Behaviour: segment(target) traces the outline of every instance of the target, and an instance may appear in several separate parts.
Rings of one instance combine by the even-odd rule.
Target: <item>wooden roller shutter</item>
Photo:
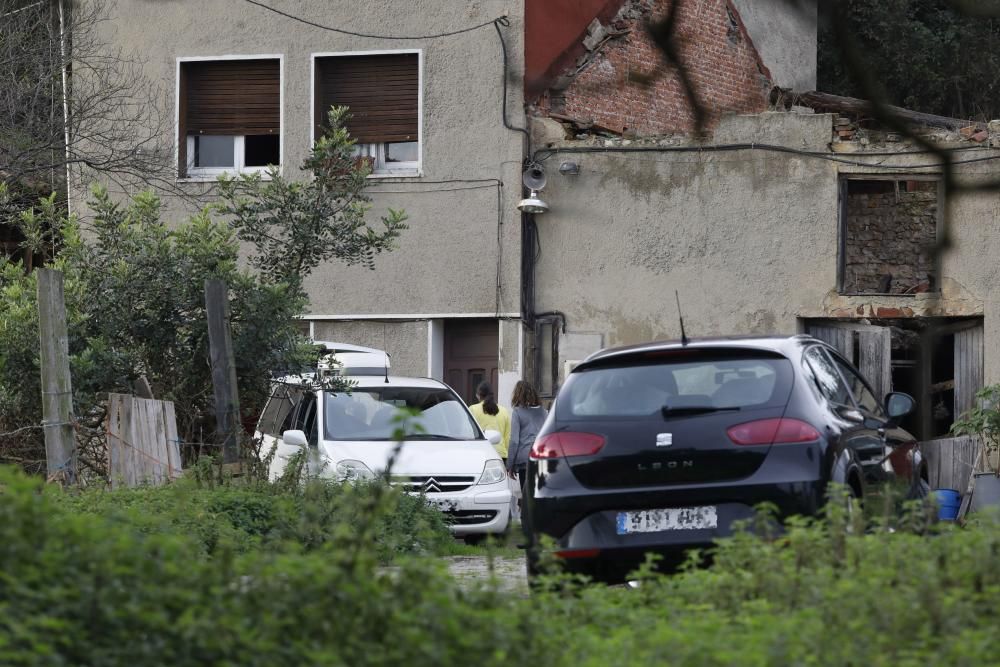
[[[263,135],[280,133],[280,68],[278,59],[262,60],[237,60],[182,63],[186,108],[184,127],[186,135],[204,134],[209,135]]]
[[[418,140],[419,63],[417,53],[405,53],[365,56],[330,57],[317,59],[318,114],[317,119],[318,128],[327,127],[327,112],[332,105],[348,106],[352,115],[346,126],[352,136],[360,143],[409,142]]]

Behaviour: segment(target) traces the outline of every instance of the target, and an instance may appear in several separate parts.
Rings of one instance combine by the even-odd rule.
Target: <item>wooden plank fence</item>
[[[123,394],[110,394],[108,409],[108,443],[109,471],[112,488],[133,487],[142,484],[159,485],[181,476],[182,468],[173,402],[145,399]]]
[[[928,463],[929,481],[931,488],[951,488],[965,495],[979,452],[979,442],[977,438],[969,436],[961,436],[952,438],[942,438],[921,442],[920,447]]]

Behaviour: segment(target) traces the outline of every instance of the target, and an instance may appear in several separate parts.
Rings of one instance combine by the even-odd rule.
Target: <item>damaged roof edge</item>
[[[782,89],[781,101],[789,108],[793,105],[803,106],[819,111],[840,113],[873,115],[873,103],[867,100],[814,91],[798,93]],[[967,127],[974,127],[978,130],[986,130],[986,123],[941,116],[919,112],[896,106],[886,105],[885,109],[893,116],[910,124],[958,131],[957,130]]]
[[[631,30],[618,31],[603,24],[611,25],[621,16],[631,0],[608,0],[603,7],[580,34],[557,58],[553,59],[544,73],[538,77],[525,76],[525,101],[530,103],[536,100],[547,91],[565,88],[571,83],[577,74],[588,65],[591,58],[599,53],[610,40],[627,35]],[[748,45],[760,74],[773,86],[774,78],[763,59],[746,26],[738,7],[730,0],[724,0],[723,7],[735,21],[740,36]],[[595,35],[595,23],[598,33]],[[585,58],[588,62],[581,63]],[[595,40],[589,44],[588,40]]]

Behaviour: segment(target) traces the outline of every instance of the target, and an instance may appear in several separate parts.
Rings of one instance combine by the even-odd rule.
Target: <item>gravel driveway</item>
[[[493,574],[497,577],[500,590],[516,592],[527,592],[528,588],[527,583],[524,557],[501,557],[497,556],[492,559]],[[451,573],[460,582],[487,582],[491,576],[491,564],[489,556],[454,556],[445,558]]]

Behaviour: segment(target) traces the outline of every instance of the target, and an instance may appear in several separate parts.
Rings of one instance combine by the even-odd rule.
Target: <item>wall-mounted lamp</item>
[[[522,200],[517,204],[517,208],[521,211],[526,213],[539,214],[547,212],[550,208],[544,201],[539,198],[538,192],[545,188],[547,181],[543,168],[539,165],[533,164],[526,169],[523,174],[522,179],[524,186],[530,190],[530,194],[528,198]]]
[[[579,175],[580,171],[580,167],[578,163],[573,161],[564,161],[559,165],[559,170],[560,174],[565,175]]]

